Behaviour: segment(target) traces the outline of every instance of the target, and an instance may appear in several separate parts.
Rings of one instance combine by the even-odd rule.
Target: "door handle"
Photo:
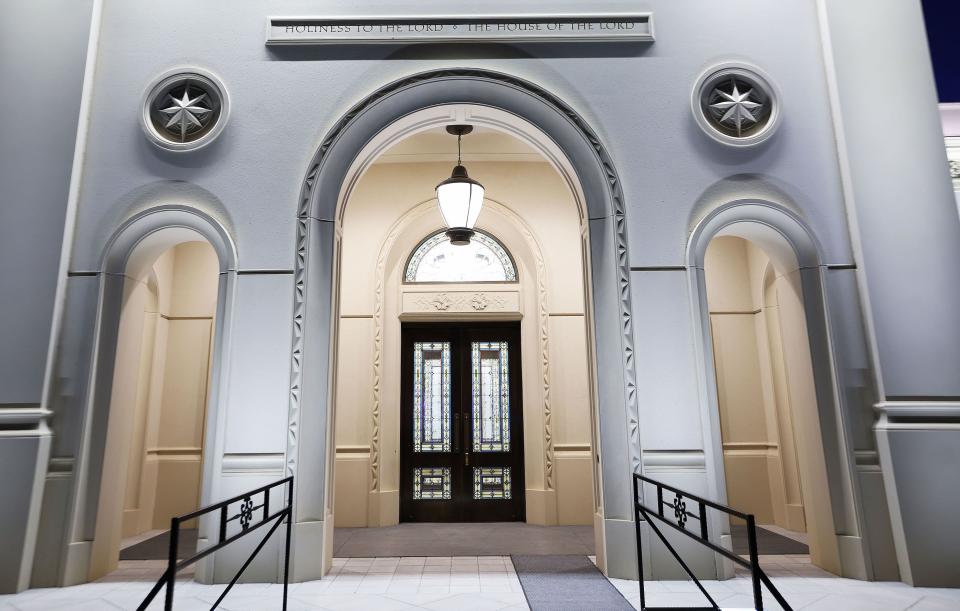
[[[459,412],[454,414],[453,439],[453,451],[455,452],[459,451],[460,441],[459,429],[460,427],[460,416]]]
[[[465,452],[467,453],[464,453],[465,459],[465,465],[468,466],[470,465],[469,459],[470,455],[469,452]]]

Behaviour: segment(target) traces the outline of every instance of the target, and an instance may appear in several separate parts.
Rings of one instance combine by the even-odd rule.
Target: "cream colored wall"
[[[593,524],[591,439],[585,319],[579,214],[568,190],[552,167],[545,163],[469,162],[470,175],[485,184],[488,199],[476,225],[498,237],[512,253],[519,267],[520,285],[403,285],[400,281],[406,258],[421,239],[443,225],[434,198],[434,185],[450,174],[450,163],[380,163],[372,166],[356,186],[347,205],[341,227],[340,307],[335,419],[336,449],[335,516],[336,526],[372,526],[398,523],[399,495],[400,317],[424,320],[520,318],[521,326],[527,522],[546,524]],[[431,311],[405,292],[450,293],[479,291],[506,297],[502,304],[480,312]]]
[[[107,441],[107,447],[128,447],[135,430],[143,431],[143,407],[146,403],[142,390],[143,352],[151,353],[149,342],[144,346],[145,329],[150,327],[150,320],[145,314],[151,307],[155,307],[156,299],[144,281],[128,278],[125,283],[115,360]],[[91,550],[89,573],[90,579],[98,578],[117,567],[117,552],[123,535],[124,510],[128,497],[124,489],[130,484],[130,472],[136,469],[129,460],[104,461],[102,480],[102,488],[98,504],[95,540]]]
[[[788,279],[777,275],[772,267],[767,267],[766,274],[752,277],[762,279],[762,301],[763,307],[760,334],[765,332],[769,358],[764,361],[766,365],[765,379],[772,396],[773,412],[769,418],[779,432],[780,452],[780,471],[771,470],[772,478],[782,475],[782,481],[777,481],[778,489],[782,484],[782,512],[778,513],[776,523],[796,531],[807,531],[800,480],[797,441],[793,412],[796,392],[811,392],[804,407],[814,414],[816,410],[811,371],[809,378],[792,374],[788,370],[789,356],[801,352],[808,354],[806,324],[798,286],[787,286],[787,296],[792,296],[795,307],[790,312],[782,312],[780,302]],[[788,344],[784,339],[784,327],[801,331],[792,335]],[[764,255],[748,242],[748,247],[759,254],[759,258]],[[795,272],[790,273],[796,281]]]
[[[206,242],[185,242],[167,251],[153,265],[149,283],[137,282],[135,291],[148,293],[150,297],[142,313],[142,337],[139,349],[139,371],[135,377],[117,376],[136,388],[133,428],[131,432],[123,518],[123,537],[153,529],[168,528],[170,518],[197,508],[199,502],[200,472],[212,332],[217,300],[218,262],[214,250]],[[128,329],[121,322],[121,342],[127,342]]]
[[[713,341],[728,501],[732,506],[756,514],[758,521],[801,531],[805,530],[804,510],[800,491],[796,446],[791,413],[791,386],[788,380],[786,355],[795,345],[786,346],[782,336],[783,325],[803,331],[792,339],[806,341],[803,309],[791,310],[787,318],[783,318],[779,305],[780,284],[790,280],[778,277],[765,253],[749,241],[734,236],[722,236],[714,239],[707,250],[705,268]]]

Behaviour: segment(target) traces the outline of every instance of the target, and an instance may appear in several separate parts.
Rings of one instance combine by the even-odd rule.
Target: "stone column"
[[[875,429],[902,580],[917,586],[959,586],[960,578],[955,550],[960,549],[960,530],[951,527],[960,499],[956,472],[960,457],[960,227],[949,175],[920,0],[819,0],[826,73],[831,89],[837,140],[852,235],[879,396]]]

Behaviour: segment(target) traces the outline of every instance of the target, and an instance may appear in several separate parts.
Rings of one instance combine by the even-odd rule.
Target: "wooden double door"
[[[524,521],[523,434],[519,323],[456,324],[408,323],[402,326],[402,362],[400,521],[408,522]]]

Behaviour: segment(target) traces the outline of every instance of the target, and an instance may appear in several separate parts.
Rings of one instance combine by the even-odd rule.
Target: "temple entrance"
[[[401,497],[400,520],[404,522],[448,522],[521,521],[525,520],[524,499],[522,395],[520,373],[520,329],[518,323],[470,324],[429,324],[405,324],[402,329],[401,476]]]
[[[338,181],[337,209],[307,230],[325,232],[319,245],[329,244],[336,257],[332,270],[334,332],[330,390],[333,407],[331,457],[334,477],[329,495],[332,543],[328,559],[425,556],[445,557],[539,553],[595,555],[605,569],[604,527],[633,526],[601,511],[594,341],[594,311],[590,301],[592,257],[605,257],[607,241],[597,250],[591,249],[590,232],[610,229],[588,222],[587,201],[565,153],[532,124],[497,108],[479,104],[447,104],[417,110],[378,129],[375,140],[355,154],[348,177]],[[414,342],[442,372],[443,354],[427,355],[435,343],[450,343],[449,452],[414,452]],[[471,343],[486,344],[479,360],[507,366],[510,450],[491,457],[471,449],[478,427],[472,423]],[[468,241],[450,238],[436,189],[459,161],[484,188],[483,203]],[[441,325],[458,329],[456,337],[406,336]],[[466,329],[511,329],[513,338],[470,334]],[[461,146],[447,127],[464,125],[473,127]],[[303,396],[317,396],[309,378],[303,378]],[[438,429],[418,432],[444,435],[442,403]],[[570,140],[569,150],[579,150],[581,139]],[[604,323],[617,321],[612,312],[602,316]],[[626,567],[633,553],[623,556]]]

